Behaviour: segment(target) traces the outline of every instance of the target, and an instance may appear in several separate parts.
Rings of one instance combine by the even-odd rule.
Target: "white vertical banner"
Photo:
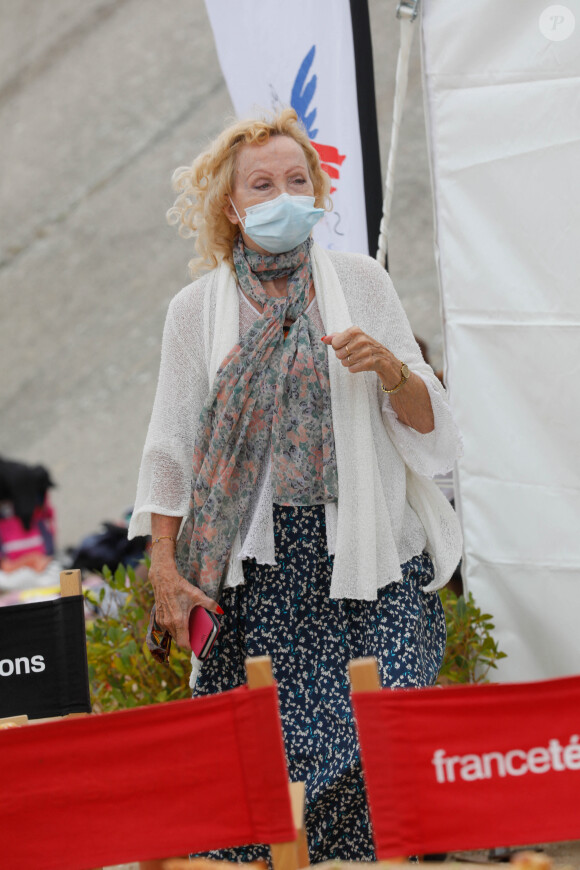
[[[501,680],[525,680],[580,673],[580,311],[580,0],[553,5],[545,0],[424,0],[422,30],[428,137],[435,199],[436,241],[446,345],[446,375],[453,407],[465,440],[465,454],[457,469],[458,503],[464,531],[464,579],[480,605],[494,617],[498,642],[508,655],[497,671]]]
[[[295,109],[331,178],[333,209],[314,229],[315,239],[326,248],[369,253],[369,233],[376,248],[380,218],[381,182],[369,32],[367,45],[357,55],[349,0],[242,0],[205,0],[214,35],[219,59],[237,115],[242,118],[263,115],[290,105]],[[373,106],[365,105],[365,135],[361,139],[357,92],[357,65],[359,76],[369,73],[372,85],[366,89]],[[362,17],[355,22],[357,29],[368,15],[366,0],[359,0]]]

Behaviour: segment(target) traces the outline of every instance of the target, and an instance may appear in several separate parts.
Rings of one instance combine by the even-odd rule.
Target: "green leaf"
[[[506,658],[506,654],[498,649],[497,643],[491,633],[494,629],[493,616],[482,612],[477,606],[471,592],[466,596],[456,596],[450,589],[445,589],[440,592],[445,615],[447,630],[447,644],[438,682],[467,683],[480,683],[489,681],[487,675],[490,669],[497,667],[496,663],[499,659]]]

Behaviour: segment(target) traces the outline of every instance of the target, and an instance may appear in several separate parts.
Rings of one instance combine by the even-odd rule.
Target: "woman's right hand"
[[[176,644],[186,649],[191,649],[189,638],[189,619],[192,609],[199,605],[218,614],[223,614],[223,611],[216,602],[180,575],[176,566],[172,547],[163,546],[161,540],[152,551],[152,559],[149,577],[153,587],[156,605],[156,621],[163,628],[169,631]]]

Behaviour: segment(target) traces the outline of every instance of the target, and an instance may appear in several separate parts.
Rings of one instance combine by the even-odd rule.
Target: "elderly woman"
[[[445,647],[445,621],[437,590],[447,582],[461,556],[461,538],[455,514],[430,478],[453,467],[461,443],[440,384],[421,355],[388,274],[368,256],[325,251],[312,242],[311,231],[328,206],[329,180],[294,112],[288,108],[269,121],[253,120],[230,125],[190,167],[178,169],[173,177],[178,196],[168,215],[186,237],[195,234],[199,259],[189,265],[211,269],[172,299],[165,324],[159,382],[142,462],[130,536],[153,534],[151,576],[159,622],[182,647],[189,648],[188,617],[197,604],[222,615],[218,641],[196,680],[195,695],[214,693],[243,684],[245,657],[270,654],[278,685],[289,772],[307,784],[307,827],[311,860],[371,860],[373,851],[349,697],[347,662],[354,657],[376,656],[384,686],[427,686],[435,681]]]

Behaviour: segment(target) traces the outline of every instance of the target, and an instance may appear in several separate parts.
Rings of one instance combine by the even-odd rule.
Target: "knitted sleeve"
[[[372,258],[361,255],[335,255],[333,261],[341,280],[354,324],[379,341],[421,378],[427,386],[433,410],[435,425],[433,432],[422,434],[400,422],[393,408],[388,394],[383,392],[378,377],[376,393],[386,430],[407,466],[420,475],[431,477],[451,470],[462,451],[462,440],[448,403],[445,390],[429,365],[424,361],[410,324],[388,273]]]
[[[151,513],[182,517],[187,514],[190,496],[192,459],[199,417],[209,389],[207,371],[203,355],[203,279],[183,289],[171,302],[164,327],[158,384],[139,474],[136,500],[128,534],[129,538],[151,534]]]
[[[453,469],[455,461],[462,454],[462,439],[448,404],[444,389],[434,374],[429,375],[413,363],[408,367],[422,378],[427,387],[433,411],[435,425],[432,432],[423,434],[400,422],[391,404],[389,396],[381,390],[379,396],[384,424],[405,463],[418,474],[429,477],[444,474]]]

